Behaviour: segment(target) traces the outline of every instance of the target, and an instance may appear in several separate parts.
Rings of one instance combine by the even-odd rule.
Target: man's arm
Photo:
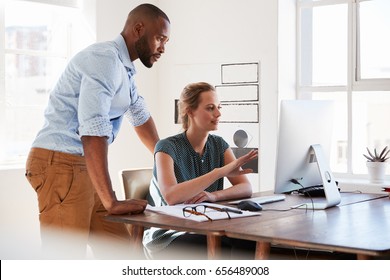
[[[155,146],[159,139],[158,133],[153,119],[154,118],[150,117],[147,122],[146,122],[142,125],[138,126],[134,128],[139,138],[146,147],[147,147],[149,151],[153,153],[154,151]]]
[[[146,206],[147,202],[143,200],[133,199],[122,201],[118,201],[112,187],[108,169],[108,162],[107,158],[108,152],[108,145],[106,137],[90,136],[84,136],[81,138],[83,146],[88,173],[93,185],[103,204],[106,210],[111,214],[139,213],[143,212]]]

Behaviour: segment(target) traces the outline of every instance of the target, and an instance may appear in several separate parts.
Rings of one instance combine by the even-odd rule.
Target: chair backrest
[[[136,198],[137,199],[145,199],[148,192],[150,183],[153,175],[153,168],[140,168],[138,169],[129,169],[121,170],[121,176],[123,184],[125,196],[126,199]]]

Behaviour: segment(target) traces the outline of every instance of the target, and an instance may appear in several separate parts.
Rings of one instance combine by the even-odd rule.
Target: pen
[[[228,212],[230,212],[238,214],[242,214],[242,211],[230,208],[221,208],[221,210]]]

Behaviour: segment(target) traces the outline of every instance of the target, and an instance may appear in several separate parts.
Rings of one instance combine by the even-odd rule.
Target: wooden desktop
[[[272,243],[301,248],[325,250],[356,254],[358,259],[365,259],[377,256],[381,257],[390,258],[390,198],[385,194],[368,194],[342,193],[342,201],[338,206],[323,210],[290,209],[291,206],[305,202],[309,199],[298,195],[287,195],[286,200],[263,205],[263,210],[260,216],[205,222],[197,222],[148,211],[138,215],[110,215],[105,218],[111,221],[132,224],[134,245],[140,249],[142,245],[142,236],[144,227],[157,227],[181,231],[193,232],[206,235],[208,242],[208,259],[216,259],[220,258],[220,245],[222,236],[251,240],[257,242],[255,259],[268,259]],[[269,193],[260,194],[257,195],[269,195]]]

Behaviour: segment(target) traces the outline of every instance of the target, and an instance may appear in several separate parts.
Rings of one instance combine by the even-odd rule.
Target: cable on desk
[[[289,211],[297,208],[290,208],[292,207],[285,209],[264,209],[263,207],[262,212],[266,211],[270,211],[283,212]]]
[[[305,205],[305,209],[307,213],[308,208],[307,203],[304,203],[294,207],[290,207],[286,209],[271,209],[273,208],[265,209],[263,208],[262,212],[267,211],[283,212],[290,211],[295,209],[299,209],[303,206],[301,205]]]
[[[362,194],[363,192],[359,190],[354,190],[356,191],[340,191],[340,193],[355,193]]]
[[[303,189],[305,188],[298,180],[293,178],[294,179],[290,179],[290,182],[294,184],[298,185]],[[311,201],[313,212],[314,210],[314,203],[313,199],[310,194],[311,193],[307,193],[307,194]],[[307,204],[306,206],[306,212],[307,210]],[[301,207],[299,206],[295,208]]]

